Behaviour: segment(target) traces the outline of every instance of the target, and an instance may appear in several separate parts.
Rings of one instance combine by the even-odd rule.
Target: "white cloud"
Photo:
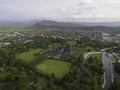
[[[93,0],[83,0],[81,1],[85,4],[92,4],[93,2]]]
[[[27,18],[34,19],[44,17],[49,19],[62,20],[70,19],[73,20],[78,20],[80,21],[85,19],[86,20],[105,20],[120,20],[120,11],[119,13],[120,7],[120,0],[50,0],[35,0],[37,1],[31,0],[22,0],[18,1],[16,0],[12,0],[12,3],[11,0],[6,1],[4,0],[0,0],[1,5],[0,8],[0,13],[1,13],[0,17],[11,18],[15,17],[18,18]]]
[[[120,20],[120,11],[119,13],[120,7],[120,1],[116,2],[103,2],[99,4],[100,3],[94,2],[92,1],[94,0],[81,0],[83,1],[79,3],[78,6],[75,7],[73,11],[77,11],[72,13],[72,17],[70,17],[76,20],[81,20],[85,19],[86,21],[86,19],[91,20],[91,21],[96,19],[97,20],[101,21],[112,20],[110,21],[118,20],[116,21]],[[83,2],[85,3],[82,3]]]
[[[61,11],[65,13],[66,12],[66,8],[61,8]]]
[[[43,15],[45,18],[56,19],[60,19],[68,17],[67,16],[67,12],[66,8],[60,8],[53,10],[48,13],[50,14],[47,14],[48,12]]]

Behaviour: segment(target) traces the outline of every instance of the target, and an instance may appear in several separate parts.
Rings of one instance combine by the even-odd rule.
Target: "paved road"
[[[103,90],[108,90],[108,89],[110,85],[110,82],[111,84],[114,80],[114,74],[112,61],[114,60],[113,56],[110,54],[108,54],[104,51],[106,50],[114,48],[115,48],[117,47],[113,47],[109,48],[103,49],[99,52],[93,52],[87,53],[84,57],[84,61],[82,63],[80,70],[80,81],[81,81],[83,77],[83,73],[84,65],[86,62],[89,56],[89,55],[101,53],[102,52],[103,61],[103,65],[105,69],[104,78],[104,82],[102,88],[103,86]]]
[[[84,57],[84,59],[81,66],[80,71],[80,83],[81,85],[81,82],[83,78],[83,73],[84,65],[89,57],[89,56],[93,54],[98,54],[102,52],[89,52],[91,53],[87,53]],[[80,90],[80,86],[79,84],[79,90]]]
[[[108,90],[108,89],[110,85],[112,81],[113,83],[114,78],[113,71],[113,67],[112,60],[114,59],[111,54],[108,54],[105,52],[102,53],[103,58],[103,62],[105,70],[105,78],[104,76],[105,81],[103,86],[103,90]]]
[[[103,51],[102,53],[104,68],[105,68],[105,72],[104,75],[105,75],[104,79],[103,90],[108,90],[109,87],[111,82],[113,82],[114,78],[113,70],[113,66],[112,62],[114,58],[113,57],[111,54],[107,54],[107,53]],[[87,53],[84,57],[84,60],[81,67],[80,72],[80,82],[82,80],[83,76],[83,72],[82,72],[84,68],[84,62],[85,64],[89,56],[93,54],[98,54],[102,52],[89,52],[91,53]]]

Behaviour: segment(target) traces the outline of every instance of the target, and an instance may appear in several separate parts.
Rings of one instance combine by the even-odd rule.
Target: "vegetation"
[[[112,84],[111,85],[109,89],[110,90],[120,90],[120,78],[116,78]]]
[[[37,69],[41,70],[40,71],[49,75],[53,74],[57,77],[62,77],[67,73],[69,72],[71,64],[67,62],[55,60],[51,60],[50,59],[42,61],[38,66],[37,64]]]
[[[37,57],[35,54],[40,52],[41,51],[43,50],[38,48],[36,49],[30,49],[29,51],[21,53],[16,55],[16,59],[21,60],[23,62],[27,63],[32,61],[36,59]]]
[[[120,75],[120,61],[119,63],[118,61],[114,63],[114,68],[116,72]]]
[[[94,54],[90,55],[90,59],[91,58],[98,60],[102,60],[102,55],[100,54]]]
[[[0,90],[80,90],[78,89],[85,90],[101,90],[101,87],[103,83],[103,72],[104,72],[101,54],[92,54],[84,65],[84,68],[82,68],[84,58],[83,58],[86,53],[94,51],[98,53],[101,49],[106,48],[113,47],[117,45],[120,47],[117,43],[110,42],[106,42],[102,41],[101,36],[102,32],[103,33],[107,28],[111,34],[111,31],[118,32],[119,26],[118,28],[114,27],[100,27],[102,26],[91,27],[76,25],[78,26],[65,23],[61,23],[53,22],[50,21],[49,23],[45,24],[46,22],[41,23],[37,23],[33,26],[31,28],[17,27],[0,28],[0,32],[5,34],[1,34],[2,37],[0,41],[1,42],[0,53]],[[110,90],[120,90],[120,79],[116,78],[113,84],[111,84]],[[120,74],[120,62],[115,62],[114,67],[117,73]],[[9,42],[12,44],[3,46],[1,45],[5,42]],[[92,30],[96,32],[92,33],[88,30]],[[108,50],[108,52],[113,52],[112,50]],[[87,34],[83,34],[84,31],[86,33],[87,30]],[[98,34],[96,35],[94,37],[94,34]],[[97,38],[95,40],[95,37],[99,37]],[[115,38],[113,35],[113,39]],[[67,31],[70,30],[70,32]],[[100,32],[97,31],[100,30]],[[100,39],[101,41],[98,40]],[[82,72],[82,77],[81,75]]]
[[[115,74],[116,72],[115,78],[113,83],[111,83],[109,90],[120,90],[120,65],[119,58],[119,54],[118,55],[114,55],[115,60],[113,66],[114,64],[114,68]],[[114,51],[113,52],[119,53],[119,50],[120,46],[118,44],[118,48],[115,48],[108,52]]]
[[[6,33],[19,32],[26,32],[27,31],[28,32],[29,30],[29,32],[34,30],[33,29],[25,28],[18,28],[10,27],[12,28],[8,27],[10,28],[0,28],[0,32],[2,33]]]
[[[80,69],[82,64],[83,58],[84,53],[90,51],[89,49],[93,50],[94,51],[98,51],[106,45],[106,44],[94,41],[84,40],[76,41],[64,40],[56,38],[44,38],[39,36],[35,36],[31,38],[33,41],[26,43],[25,43],[21,41],[12,41],[10,45],[4,47],[4,49],[0,49],[0,89],[5,90],[79,90],[79,88],[83,89],[84,90],[100,90],[102,85],[101,85],[103,81],[103,67],[100,54],[95,55],[97,54],[91,56],[86,63],[83,72],[83,78],[80,82],[80,73],[81,73]],[[52,57],[47,57],[50,55]]]
[[[67,41],[67,44],[73,46],[76,44],[76,41]]]
[[[88,46],[85,48],[85,51],[90,52],[95,50],[91,47],[89,46]]]
[[[109,89],[110,90],[120,90],[120,76],[119,78],[120,74],[120,61],[119,63],[118,61],[114,63],[114,67],[115,71],[118,75],[118,77],[116,77],[114,81],[111,85]]]
[[[87,61],[87,64],[86,62],[85,67],[83,71],[84,73],[84,77],[81,82],[82,82],[81,88],[84,90],[101,90],[101,87],[103,83],[103,73],[104,73],[102,60],[101,59],[101,54],[94,54],[92,55],[91,55]]]

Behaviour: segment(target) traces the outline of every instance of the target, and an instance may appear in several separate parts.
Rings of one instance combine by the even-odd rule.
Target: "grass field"
[[[22,61],[23,62],[27,63],[32,61],[36,59],[36,56],[34,54],[39,52],[43,50],[41,49],[37,48],[39,49],[30,49],[29,51],[21,53],[16,55],[16,59],[18,59]]]
[[[76,43],[76,41],[67,41],[67,45],[68,44],[72,46],[74,46]]]
[[[95,50],[91,47],[89,46],[88,46],[85,48],[85,51],[90,52]]]
[[[53,73],[54,73],[56,77],[61,78],[62,77],[67,73],[68,73],[71,66],[71,64],[67,62],[55,60],[51,60],[50,59],[42,61],[39,65],[36,66],[37,69],[46,74],[51,75]]]
[[[100,54],[92,54],[91,57],[96,58],[99,60],[102,60],[102,55]]]

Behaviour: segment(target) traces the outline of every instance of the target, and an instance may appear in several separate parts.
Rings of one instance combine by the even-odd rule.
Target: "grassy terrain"
[[[68,44],[72,46],[74,46],[76,43],[76,41],[67,41],[67,45]]]
[[[30,49],[29,51],[21,53],[16,55],[16,59],[18,59],[22,61],[23,62],[27,63],[32,61],[36,59],[36,56],[34,54],[39,52],[43,50],[41,49],[37,48],[39,49]]]
[[[87,87],[91,90],[101,90],[101,87],[103,83],[104,79],[104,72],[102,59],[102,55],[100,54],[94,54],[90,55],[90,56],[86,63],[85,64],[84,71],[83,69],[84,75],[84,77],[82,83],[83,81],[83,86],[82,84],[83,90],[87,90],[87,88],[85,87]],[[91,57],[93,58],[90,58]]]
[[[93,54],[90,56],[99,60],[102,60],[102,55],[100,54]]]
[[[41,77],[39,79],[39,84],[44,87],[46,86],[46,79],[45,79]]]
[[[71,68],[71,64],[67,62],[55,60],[51,60],[50,59],[42,61],[39,65],[38,64],[36,68],[42,72],[46,74],[51,75],[53,72],[57,78],[58,76],[59,78],[64,76],[65,74],[65,73],[69,72],[70,66]]]
[[[39,77],[38,80],[37,86],[40,88],[36,90],[44,90],[42,89],[47,87],[48,83],[47,79],[43,78],[44,77]],[[62,87],[54,84],[51,86],[56,89],[52,89],[53,90],[63,90]],[[48,89],[44,89],[46,90]],[[51,89],[50,89],[50,90],[51,90]]]
[[[85,48],[85,51],[90,52],[95,50],[91,47],[89,46],[88,46]]]
[[[39,77],[38,80],[39,82],[37,84],[38,87],[42,89],[42,88],[46,87],[47,82],[45,78],[41,77]]]

